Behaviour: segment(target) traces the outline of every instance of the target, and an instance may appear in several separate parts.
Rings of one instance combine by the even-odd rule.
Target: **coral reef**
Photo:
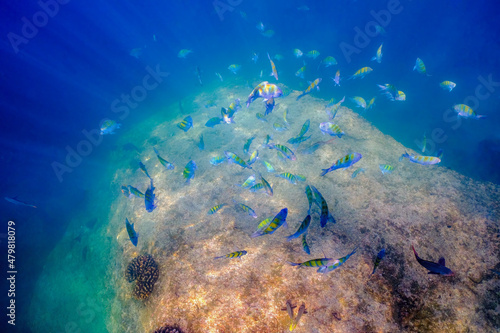
[[[154,333],[185,333],[177,326],[170,326],[166,325],[168,326],[164,326],[154,331]]]
[[[134,292],[134,296],[139,299],[147,299],[152,292],[155,284],[159,276],[159,269],[157,264],[151,255],[145,254],[134,258],[127,268],[126,275],[128,282],[136,281]]]

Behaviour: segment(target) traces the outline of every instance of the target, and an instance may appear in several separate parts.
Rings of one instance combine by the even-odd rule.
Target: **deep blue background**
[[[50,165],[55,161],[64,163],[67,146],[75,148],[84,137],[81,131],[98,128],[100,120],[107,117],[117,119],[111,108],[112,101],[142,82],[147,67],[159,65],[171,75],[122,121],[122,131],[169,104],[201,90],[193,73],[197,65],[201,68],[205,85],[218,84],[214,72],[220,72],[228,81],[234,76],[226,68],[234,63],[243,65],[239,76],[244,81],[254,82],[261,69],[270,69],[264,52],[284,54],[285,59],[277,64],[281,81],[294,89],[303,89],[305,83],[293,75],[302,65],[302,59],[293,59],[292,50],[298,48],[305,52],[315,49],[321,52],[320,59],[332,54],[340,65],[316,72],[317,63],[307,59],[311,69],[306,75],[307,80],[323,77],[319,96],[325,98],[360,95],[368,99],[378,94],[377,84],[392,83],[407,94],[407,101],[401,103],[385,101],[379,96],[375,108],[364,116],[375,125],[407,146],[416,149],[414,142],[426,132],[429,139],[434,128],[442,128],[448,139],[438,146],[446,152],[442,165],[474,178],[500,183],[499,86],[475,111],[489,117],[483,120],[464,120],[457,129],[443,120],[443,113],[454,104],[462,103],[467,96],[474,94],[480,75],[500,82],[498,6],[494,1],[401,1],[402,12],[392,16],[384,36],[377,36],[348,63],[341,53],[340,42],[354,44],[355,27],[363,29],[373,18],[369,12],[387,9],[387,1],[243,1],[231,11],[226,11],[221,22],[211,1],[72,1],[59,7],[59,12],[27,43],[19,46],[20,51],[15,53],[8,39],[9,32],[21,35],[22,17],[30,19],[41,7],[34,1],[1,3],[0,26],[2,66],[0,70],[0,172],[3,196],[16,196],[40,206],[36,210],[14,206],[1,199],[2,233],[7,219],[15,219],[18,227],[19,284],[25,292],[17,297],[21,308],[27,308],[32,287],[50,249],[62,236],[69,221],[76,211],[83,211],[92,195],[92,179],[105,174],[107,153],[116,148],[116,137],[109,137],[59,182]],[[345,78],[364,66],[373,66],[374,72],[362,80],[343,81],[341,87],[334,88],[329,78],[338,68]],[[417,56],[423,59],[431,76],[427,77],[412,71]],[[262,37],[256,27],[259,20],[277,33],[271,38]],[[449,94],[437,85],[444,80],[456,81],[458,87]],[[384,56],[381,64],[369,61],[382,41]],[[195,51],[186,59],[178,59],[177,54],[182,47]],[[139,59],[129,56],[130,49],[144,48]],[[256,66],[250,60],[253,51],[261,55]],[[306,3],[310,11],[296,10]],[[0,254],[3,271],[4,255]],[[37,232],[31,232],[35,223]]]

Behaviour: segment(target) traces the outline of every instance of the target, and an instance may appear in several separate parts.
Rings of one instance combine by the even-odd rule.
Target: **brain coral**
[[[150,295],[159,276],[159,269],[157,264],[151,255],[145,254],[134,258],[127,268],[126,275],[128,282],[136,281],[134,292],[134,296],[139,299],[147,299]]]

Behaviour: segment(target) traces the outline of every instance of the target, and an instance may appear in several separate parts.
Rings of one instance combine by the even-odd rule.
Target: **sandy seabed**
[[[255,100],[247,110],[244,104],[250,90],[245,87],[230,87],[197,97],[175,121],[157,122],[150,120],[122,138],[123,142],[134,142],[142,152],[134,157],[130,167],[117,170],[112,184],[116,189],[116,200],[111,207],[109,220],[98,237],[112,239],[106,259],[109,264],[106,285],[113,290],[113,299],[109,299],[107,330],[111,332],[151,332],[165,324],[177,324],[186,332],[287,332],[291,320],[282,309],[288,299],[298,306],[304,301],[308,312],[302,318],[295,332],[494,332],[500,330],[500,279],[490,268],[500,269],[499,186],[472,180],[442,166],[424,166],[398,160],[402,153],[412,151],[378,130],[358,114],[345,107],[340,109],[334,121],[347,133],[309,155],[297,154],[297,160],[284,162],[278,159],[275,151],[261,146],[267,133],[273,137],[273,142],[291,146],[285,142],[298,134],[303,123],[310,118],[309,139],[301,147],[331,138],[322,135],[318,127],[320,122],[329,121],[324,109],[326,102],[309,95],[296,102],[297,91],[277,101],[280,105],[268,118],[268,123],[256,120],[255,113],[265,113],[262,99]],[[125,280],[125,269],[134,256],[150,252],[160,267],[160,276],[152,294],[145,302],[133,297],[133,284]],[[337,223],[320,228],[318,210],[314,210],[307,237],[312,255],[303,252],[300,238],[287,242],[284,237],[294,233],[307,214],[308,202],[304,192],[306,184],[314,185],[323,194]],[[136,166],[140,158],[154,180],[158,207],[151,213],[146,212],[142,199],[124,197],[119,191],[120,186],[129,184],[144,192],[149,181]],[[249,155],[243,153],[243,145],[251,136],[255,136],[249,152],[259,149],[259,159],[251,170],[232,164],[210,165],[209,160],[227,150],[247,159]],[[288,265],[286,261],[299,262],[322,257],[341,258],[359,245],[358,251],[341,267],[327,274],[317,273],[315,268],[298,268]],[[263,219],[275,215],[284,207],[288,208],[288,229],[282,227],[273,234],[255,238],[249,238]],[[454,277],[430,275],[415,259],[410,245],[415,245],[420,257],[436,262],[440,256],[446,257],[446,265],[456,273]],[[243,107],[235,116],[236,124],[222,124],[211,128],[203,126],[209,118],[220,115],[220,106],[227,107],[236,98],[240,98]],[[257,171],[273,185],[274,197],[237,187]],[[339,169],[321,177],[320,171],[350,152],[360,152],[364,157],[349,170]],[[269,161],[278,173],[303,174],[308,180],[294,185],[267,172],[261,160]],[[133,223],[140,235],[138,247],[132,246],[125,229],[125,216]],[[185,183],[181,172],[191,159],[199,166],[190,184]],[[166,170],[157,160],[152,148],[153,143],[165,159],[176,164],[175,170]],[[195,127],[185,133],[175,126],[188,114],[193,117]],[[232,199],[252,207],[258,215],[256,219],[236,209]],[[283,112],[288,109],[289,131],[278,132],[273,129],[274,121],[284,123]],[[375,274],[370,276],[377,253],[384,247],[387,253]],[[249,251],[240,259],[212,259],[237,250]],[[140,129],[152,135],[141,144],[134,140]],[[378,164],[390,164],[395,168],[391,174],[382,175]],[[214,215],[206,215],[210,208],[221,203],[229,204]],[[204,135],[205,149],[201,152],[197,146],[200,134]],[[367,170],[353,179],[350,174],[359,167]],[[205,108],[209,99],[215,100],[217,107]],[[123,159],[123,152],[117,152],[112,158]],[[46,284],[55,283],[45,277],[41,281]]]

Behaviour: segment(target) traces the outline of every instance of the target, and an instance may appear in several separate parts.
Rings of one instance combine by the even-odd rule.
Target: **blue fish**
[[[326,201],[322,195],[315,187],[311,185],[311,187],[315,195],[315,202],[317,205],[321,210],[320,219],[320,223],[321,227],[325,227],[328,221],[329,222],[336,223],[335,219],[334,218],[329,211],[328,206]]]
[[[191,178],[192,180],[195,176],[195,171],[197,168],[197,167],[196,163],[192,160],[188,162],[184,170],[183,171],[183,176],[185,180],[186,178],[186,183],[188,183],[189,185]]]
[[[309,226],[311,221],[311,216],[309,215],[308,214],[301,224],[298,229],[295,233],[287,237],[287,241],[291,241],[293,239],[298,238],[298,237],[306,232],[307,232]]]
[[[303,249],[306,253],[310,255],[310,249],[308,244],[306,240],[306,234],[302,234],[302,243]]]
[[[285,225],[286,227],[286,220],[288,212],[288,208],[283,208],[271,221],[268,226],[264,229],[260,229],[251,235],[252,238],[261,236],[274,233],[280,226]]]
[[[200,150],[204,150],[205,147],[203,138],[203,134],[200,135],[200,140],[198,146],[198,147]]]
[[[191,116],[187,116],[184,120],[180,122],[177,126],[185,132],[186,132],[191,128],[193,127],[193,121]]]
[[[33,208],[37,208],[36,206],[28,203],[26,203],[17,199],[17,196],[13,198],[9,197],[5,197],[5,200],[16,205],[25,206]]]
[[[371,274],[372,275],[374,274],[376,269],[380,263],[381,261],[385,256],[385,249],[382,249],[377,255],[377,257],[376,257],[373,270]]]
[[[345,256],[334,261],[333,265],[320,267],[317,271],[317,272],[325,274],[334,270],[344,264],[350,257],[351,256],[356,253],[357,247],[351,252],[351,253]]]
[[[452,276],[455,274],[449,268],[445,267],[445,260],[442,256],[438,261],[438,263],[436,263],[422,259],[419,257],[413,246],[412,247],[413,251],[418,262],[421,265],[428,270],[429,270],[428,274],[436,274],[446,276]]]
[[[155,188],[153,185],[153,181],[151,178],[150,188],[149,186],[145,193],[145,207],[147,211],[147,212],[151,212],[157,207],[154,202],[155,200],[154,190]]]
[[[129,236],[130,240],[134,246],[137,246],[139,234],[134,229],[134,224],[130,224],[130,223],[126,217],[126,229]]]
[[[143,164],[140,160],[139,165],[140,168],[146,176],[151,179],[150,175],[149,175],[147,170],[144,164]]]
[[[214,118],[210,118],[206,123],[205,126],[213,128],[215,125],[222,124],[220,123],[224,120],[222,118],[216,117],[212,117]]]

